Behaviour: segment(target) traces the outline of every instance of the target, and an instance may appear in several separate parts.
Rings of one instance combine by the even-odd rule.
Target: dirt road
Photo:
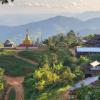
[[[4,100],[9,100],[10,93],[12,89],[14,89],[16,93],[16,97],[15,100],[24,100],[24,89],[22,84],[24,80],[24,77],[15,77],[5,76],[4,78],[6,81],[8,85],[10,85],[7,90],[6,94],[4,98]]]

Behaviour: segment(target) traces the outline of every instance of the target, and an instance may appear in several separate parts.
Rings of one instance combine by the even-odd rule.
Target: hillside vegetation
[[[19,59],[14,56],[14,54],[17,52],[13,51],[11,51],[3,50],[5,51],[1,51],[0,54],[0,67],[4,69],[6,74],[14,76],[20,76],[25,75],[30,72],[32,72],[33,68],[34,70],[34,65],[31,64]]]

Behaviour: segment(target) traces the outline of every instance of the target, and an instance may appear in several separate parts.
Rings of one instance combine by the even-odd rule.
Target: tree
[[[63,81],[61,82],[67,83],[72,82],[75,77],[76,77],[75,74],[74,75],[69,67],[68,67],[62,71],[64,72],[62,73],[60,79]]]
[[[89,34],[83,38],[85,38],[85,39],[89,40],[93,38],[94,38],[95,35],[93,34]]]
[[[85,56],[81,56],[78,61],[78,63],[80,66],[84,66],[88,64],[88,62],[89,64],[91,60],[87,57]]]
[[[78,43],[78,39],[74,31],[72,29],[69,33],[68,31],[65,41],[66,42],[68,46],[76,46]]]
[[[95,88],[97,87],[90,86],[92,85],[88,86],[84,86],[84,83],[82,87],[83,88],[81,88],[77,90],[76,89],[76,93],[78,100],[100,100],[100,92]],[[100,87],[99,86],[99,88],[100,88]]]
[[[50,62],[50,63],[54,68],[55,64],[59,63],[58,62],[58,57],[56,53],[51,53]]]
[[[55,73],[53,72],[51,68],[48,64],[44,64],[44,66],[43,67],[38,69],[37,71],[36,69],[33,77],[34,79],[34,84],[36,89],[40,91],[44,90],[45,88],[51,84],[55,83],[59,78],[59,76]]]
[[[81,69],[81,67],[77,66],[79,67],[75,67],[74,72],[75,76],[76,74],[76,79],[78,80],[82,80],[84,77],[85,76]]]
[[[0,1],[2,4],[6,4],[9,3],[9,0],[0,0]],[[11,0],[12,3],[14,0]]]
[[[4,72],[4,71],[1,67],[0,70],[0,95],[1,95],[4,88],[4,78],[3,80]]]

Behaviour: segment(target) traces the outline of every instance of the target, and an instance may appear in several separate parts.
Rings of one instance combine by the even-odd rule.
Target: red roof
[[[17,47],[25,47],[27,46],[23,44],[21,44]],[[33,43],[32,45],[27,45],[29,47],[33,47]]]

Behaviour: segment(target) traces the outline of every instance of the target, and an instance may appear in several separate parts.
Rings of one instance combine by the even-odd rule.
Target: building
[[[86,47],[100,47],[100,35],[96,35],[96,33],[94,36],[86,41],[85,44]]]
[[[4,47],[7,48],[12,48],[16,47],[15,43],[9,40],[6,40],[4,44]]]
[[[24,48],[33,48],[34,47],[33,42],[30,38],[28,33],[27,33],[25,38],[22,43],[23,44],[21,44],[17,47]]]
[[[85,77],[88,78],[86,77],[91,77],[97,75],[99,75],[100,73],[100,62],[99,61],[96,61],[92,62],[84,67],[83,71],[85,72]]]
[[[84,40],[85,42],[84,41],[84,46],[82,47],[77,47],[76,49],[76,53],[78,56],[83,55],[92,54],[96,53],[100,53],[100,35],[94,35],[92,38]]]
[[[88,54],[100,53],[100,47],[77,47],[76,50],[76,54],[77,56],[84,55],[88,55],[86,54],[90,55]]]
[[[90,77],[83,80],[75,84],[74,86],[69,89],[71,92],[77,89],[82,87],[83,86],[87,86],[92,84],[99,80],[99,76],[93,76],[95,77]]]

